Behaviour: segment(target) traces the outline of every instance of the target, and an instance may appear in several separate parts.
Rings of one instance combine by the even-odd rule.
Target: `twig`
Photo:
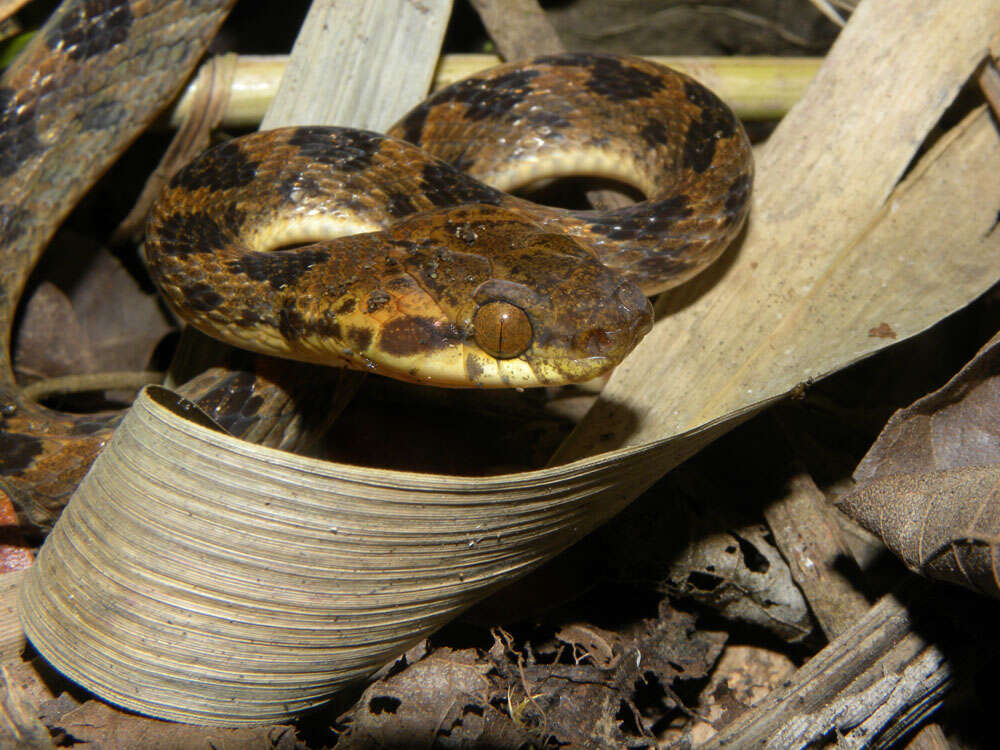
[[[785,687],[773,692],[697,750],[718,750],[738,747],[781,748],[803,747],[834,733],[843,748],[883,747],[882,739],[896,739],[938,707],[952,680],[952,668],[939,649],[916,633],[912,608],[918,598],[905,594],[885,596],[866,614],[798,670]],[[935,590],[918,602],[924,607],[932,606],[926,599],[940,594]]]
[[[563,52],[565,48],[541,7],[536,0],[471,0],[472,5],[478,13],[495,44],[500,56],[507,60],[516,60],[536,55]]]
[[[706,84],[731,106],[739,117],[746,120],[779,119],[799,98],[816,73],[821,63],[821,58],[801,57],[683,57],[649,56],[648,58],[689,74]],[[231,89],[220,125],[224,128],[244,128],[257,126],[273,98],[288,61],[287,55],[269,56],[239,56]],[[449,54],[441,57],[434,74],[432,88],[436,90],[500,63],[499,56],[486,54]],[[198,95],[197,91],[198,81],[189,85],[170,114],[169,121],[174,128],[183,121]]]
[[[772,417],[772,445],[777,454],[774,459],[779,465],[792,467],[793,474],[787,485],[787,493],[765,509],[765,516],[774,536],[776,544],[788,562],[793,578],[807,599],[816,618],[828,639],[832,639],[844,632],[868,610],[869,604],[857,587],[861,573],[830,514],[825,498],[800,460],[795,456],[792,444],[777,417]],[[851,567],[851,575],[839,564],[845,562]]]
[[[32,383],[22,390],[27,398],[35,400],[43,399],[55,395],[121,389],[138,389],[146,385],[163,382],[163,373],[148,371],[111,371],[105,372],[70,375],[48,378]]]

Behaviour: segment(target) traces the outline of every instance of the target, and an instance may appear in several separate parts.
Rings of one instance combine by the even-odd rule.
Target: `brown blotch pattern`
[[[379,341],[380,347],[388,353],[398,356],[407,356],[417,354],[421,352],[442,349],[455,344],[462,339],[455,327],[438,324],[430,318],[416,316],[393,320],[383,328]]]
[[[35,121],[35,109],[31,104],[21,101],[16,92],[8,88],[0,88],[0,178],[5,178],[15,173],[25,161],[36,155],[43,149],[38,139]]]
[[[134,19],[128,0],[79,0],[70,4],[54,26],[49,29],[45,36],[45,45],[54,50],[61,50],[73,61],[81,61],[101,54],[126,41]]]

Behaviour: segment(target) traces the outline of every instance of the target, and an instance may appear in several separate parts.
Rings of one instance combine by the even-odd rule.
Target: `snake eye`
[[[516,357],[525,351],[532,343],[533,333],[531,324],[526,314],[521,308],[504,301],[491,301],[480,306],[475,313],[473,321],[475,341],[485,352],[498,359],[507,359]]]

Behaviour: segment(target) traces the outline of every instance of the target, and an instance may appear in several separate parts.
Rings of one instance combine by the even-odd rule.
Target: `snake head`
[[[409,237],[401,265],[413,283],[410,301],[399,300],[397,309],[433,311],[420,332],[426,339],[428,329],[443,332],[441,346],[429,347],[427,353],[402,359],[392,353],[413,349],[393,335],[404,330],[402,323],[384,325],[381,338],[373,343],[381,352],[377,371],[390,376],[454,386],[526,387],[586,381],[607,372],[626,356],[651,327],[652,313],[649,301],[635,285],[601,263],[571,237],[545,231],[540,225],[501,208],[477,205],[417,216],[398,228],[399,236]]]
[[[652,310],[647,297],[633,284],[598,261],[569,236],[534,231],[511,243],[510,252],[494,257],[492,278],[480,284],[473,294],[472,338],[479,353],[470,348],[465,360],[477,360],[486,372],[492,370],[503,384],[528,385],[581,382],[604,374],[624,359],[651,328]]]

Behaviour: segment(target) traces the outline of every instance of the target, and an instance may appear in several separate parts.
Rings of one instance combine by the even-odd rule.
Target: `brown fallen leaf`
[[[41,658],[29,661],[11,660],[4,664],[0,678],[0,747],[20,747],[40,750],[71,745],[79,750],[130,750],[134,748],[157,750],[176,750],[180,748],[214,748],[220,750],[302,750],[306,745],[298,742],[293,727],[280,725],[232,729],[170,723],[130,713],[93,699],[52,670]]]
[[[48,281],[42,281],[25,304],[23,322],[15,347],[15,356],[19,373],[29,376],[48,377],[77,372],[94,371],[94,363],[88,346],[80,344],[88,340],[68,297],[59,287]]]
[[[572,623],[561,628],[555,635],[556,639],[573,647],[574,659],[579,662],[587,658],[596,666],[602,669],[610,669],[618,663],[621,655],[620,643],[621,639],[618,634],[586,623]]]
[[[477,747],[516,748],[531,742],[532,736],[493,704],[505,694],[495,675],[490,675],[492,668],[473,648],[456,651],[442,647],[399,673],[389,676],[370,685],[350,712],[340,717],[338,722],[348,727],[337,743],[338,750],[354,750],[383,747]]]
[[[154,348],[171,327],[154,295],[145,292],[119,261],[110,252],[81,237],[65,233],[57,238],[39,270],[42,280],[27,300],[14,351],[16,368],[24,374],[45,377],[115,370],[143,370]]]
[[[232,728],[209,727],[167,722],[132,714],[95,700],[89,700],[63,716],[57,727],[67,735],[69,741],[76,750],[131,750],[138,747],[147,750],[176,750],[180,748],[213,748],[217,750],[298,750],[306,747],[297,741],[293,727],[280,725],[274,726]]]
[[[14,656],[3,663],[3,683],[0,687],[6,715],[0,723],[0,747],[52,747],[60,745],[61,733],[53,737],[49,732],[62,715],[77,708],[80,704],[67,690],[71,684],[52,670],[40,657],[26,662]]]
[[[1000,551],[1000,334],[996,335],[948,384],[894,414],[854,474],[859,487],[839,500],[838,506],[874,533],[916,573],[963,585],[990,596],[1000,597],[1000,584],[996,561]]]
[[[662,583],[663,589],[679,596],[688,596],[717,610],[728,619],[757,624],[792,642],[799,641],[811,632],[812,625],[804,599],[780,553],[770,538],[770,531],[762,524],[752,524],[743,527],[699,538],[699,542],[685,547],[668,571]]]
[[[937,470],[945,470],[1000,462],[1000,334],[996,334],[948,383],[893,415],[854,473],[855,481],[862,482],[883,478],[895,474],[909,474]]]
[[[839,501],[840,507],[874,533],[913,571],[929,577],[960,584],[994,597],[1000,597],[997,562],[1000,551],[1000,463],[916,474],[899,474],[867,482]]]
[[[716,733],[715,727],[727,725],[784,683],[796,669],[795,663],[785,654],[762,647],[738,644],[731,644],[726,647],[714,669],[708,682],[700,692],[697,706],[698,714],[704,718],[686,727],[670,732],[661,740],[665,743],[696,745],[705,741]]]

